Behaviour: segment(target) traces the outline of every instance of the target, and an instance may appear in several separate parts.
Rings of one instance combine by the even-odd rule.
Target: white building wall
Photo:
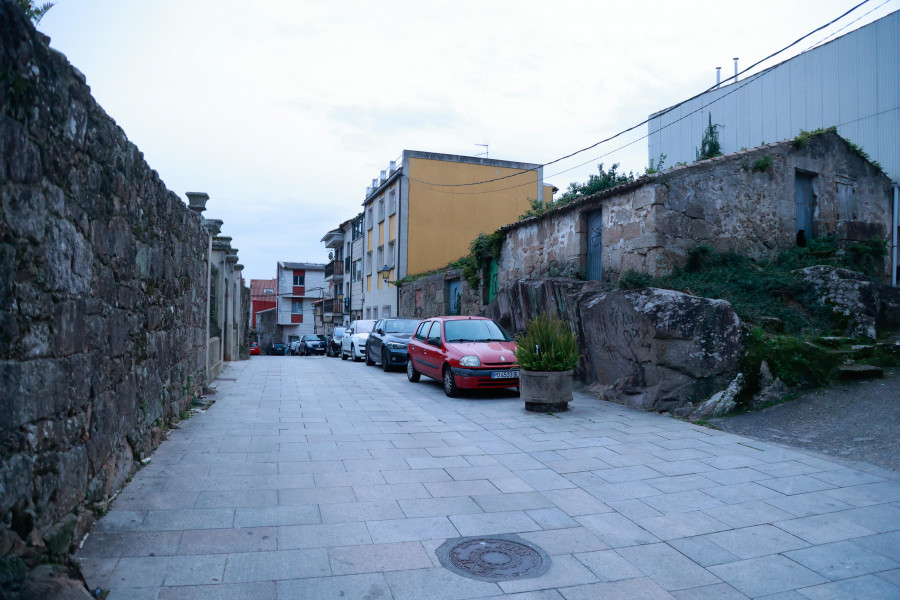
[[[723,86],[686,103],[669,113],[651,119],[649,125],[649,158],[655,160],[664,153],[667,165],[693,162],[710,114],[713,123],[723,126],[718,128],[723,154],[796,137],[800,132],[835,126],[840,135],[861,147],[884,168],[893,181],[900,180],[900,85],[900,10],[879,20],[737,83]]]

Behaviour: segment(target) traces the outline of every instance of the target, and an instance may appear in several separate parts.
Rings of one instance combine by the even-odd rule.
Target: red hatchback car
[[[253,342],[250,344],[249,353],[251,355],[259,355],[260,351],[259,346],[257,342]]]
[[[410,359],[407,364],[407,377],[412,382],[418,382],[421,375],[442,381],[446,396],[455,397],[461,388],[495,388],[518,387],[519,368],[513,352],[517,346],[511,336],[491,319],[480,317],[453,316],[431,318],[421,322],[409,342],[408,349]]]

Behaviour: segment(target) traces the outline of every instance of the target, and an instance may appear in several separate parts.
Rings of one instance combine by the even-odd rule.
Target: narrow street
[[[85,541],[78,557],[89,588],[109,589],[109,600],[232,599],[332,599],[457,600],[505,596],[521,600],[759,598],[900,598],[900,483],[884,471],[852,468],[815,456],[576,394],[571,411],[554,415],[527,414],[513,390],[446,398],[438,381],[407,382],[406,376],[336,359],[264,356],[229,364],[216,384],[215,405],[182,423],[135,476]],[[483,551],[479,579],[464,577],[441,549],[448,540],[479,536],[532,547],[531,555]],[[535,569],[518,577],[500,573],[517,560]]]

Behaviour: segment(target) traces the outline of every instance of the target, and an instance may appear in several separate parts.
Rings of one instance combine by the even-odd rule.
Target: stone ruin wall
[[[584,277],[587,257],[587,213],[602,209],[602,264],[604,281],[614,281],[628,269],[657,276],[670,272],[675,265],[683,264],[690,250],[704,244],[720,251],[734,251],[753,258],[772,257],[796,244],[795,171],[814,172],[817,197],[814,218],[815,235],[836,233],[840,241],[864,241],[876,236],[889,241],[891,222],[890,179],[848,149],[847,144],[835,134],[812,136],[806,148],[797,148],[791,143],[770,144],[752,152],[721,157],[695,165],[682,166],[648,178],[642,185],[628,186],[620,193],[578,203],[540,218],[533,218],[507,230],[499,262],[500,289],[507,288],[518,280],[551,277]],[[754,168],[757,162],[767,157],[772,161],[767,169]],[[886,256],[883,276],[889,281],[891,267]]]
[[[398,315],[402,318],[416,318],[421,319],[449,314],[449,280],[460,279],[460,315],[479,315],[482,308],[481,289],[470,289],[467,280],[461,276],[461,271],[457,269],[452,269],[445,272],[431,275],[403,285],[400,290],[400,303]]]
[[[94,100],[84,79],[10,3],[0,2],[0,111],[0,416],[0,557],[63,553],[91,525],[95,511],[121,488],[138,460],[148,455],[161,440],[164,423],[184,409],[205,385],[208,235],[200,221],[145,162],[140,151]]]

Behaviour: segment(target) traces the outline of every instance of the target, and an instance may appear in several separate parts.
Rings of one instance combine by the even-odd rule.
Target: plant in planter
[[[515,353],[520,369],[519,384],[521,397],[524,401],[526,410],[538,412],[560,412],[566,410],[572,398],[574,369],[581,357],[577,338],[567,323],[546,313],[541,313],[526,325],[525,333],[516,337],[517,349]]]

